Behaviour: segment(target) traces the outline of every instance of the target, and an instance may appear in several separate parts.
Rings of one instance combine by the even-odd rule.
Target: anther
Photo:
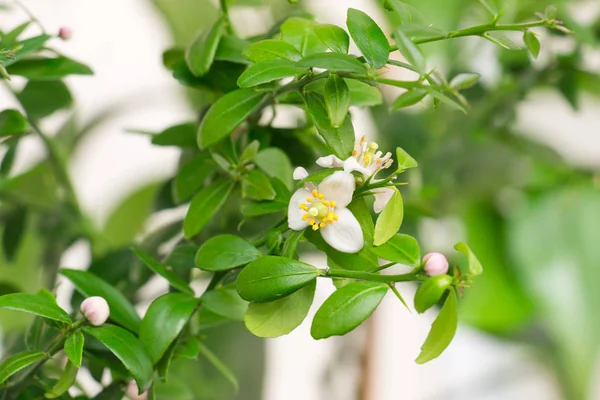
[[[324,194],[318,194],[317,198],[318,197],[321,201],[322,200],[325,198]]]
[[[309,214],[305,214],[302,216],[302,220],[305,221],[311,217],[311,215]]]
[[[319,194],[317,190],[316,189],[312,191],[312,196],[314,197],[318,197]]]
[[[328,207],[330,206],[330,202],[325,200],[324,202],[323,200],[323,204]]]
[[[310,203],[314,200],[310,197],[307,197],[306,200],[309,204]]]
[[[313,232],[314,231],[315,231],[319,229],[319,226],[315,224],[316,225],[312,225]]]
[[[311,218],[308,223],[310,224],[308,225],[315,225],[316,222],[315,219]]]
[[[378,146],[378,144],[374,142],[370,142],[368,146],[369,146],[369,148],[373,150],[377,150]]]
[[[329,202],[330,206],[331,207],[336,207],[336,202],[333,200],[332,200]]]

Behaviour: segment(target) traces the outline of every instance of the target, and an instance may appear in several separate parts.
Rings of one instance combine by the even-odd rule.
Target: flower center
[[[374,172],[390,167],[393,162],[391,159],[392,154],[389,152],[382,156],[382,152],[377,150],[379,146],[374,142],[366,143],[364,135],[357,144],[356,143],[352,154],[355,159],[363,166],[370,169]]]
[[[335,213],[336,202],[332,200],[326,200],[324,195],[315,190],[313,190],[310,196],[306,198],[306,202],[299,205],[300,209],[306,212],[302,217],[305,222],[307,219],[309,224],[312,228],[315,231],[326,226],[327,223],[331,224],[339,218]]]

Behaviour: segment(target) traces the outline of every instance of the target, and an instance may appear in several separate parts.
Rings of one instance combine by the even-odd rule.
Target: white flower
[[[288,209],[288,224],[291,229],[299,231],[311,226],[313,230],[320,230],[323,239],[336,250],[347,253],[355,253],[361,250],[364,244],[364,240],[361,226],[350,210],[345,207],[351,202],[355,186],[355,180],[352,174],[342,171],[336,171],[330,176],[324,179],[316,189],[311,183],[298,190],[292,195]]]
[[[80,309],[82,313],[90,323],[91,325],[95,326],[99,326],[105,323],[109,316],[110,312],[108,304],[104,298],[99,296],[93,296],[85,299],[81,304]]]

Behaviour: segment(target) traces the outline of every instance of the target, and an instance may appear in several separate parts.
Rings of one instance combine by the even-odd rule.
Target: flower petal
[[[324,195],[326,200],[333,200],[337,203],[336,207],[344,208],[351,202],[353,193],[355,189],[355,180],[353,175],[347,172],[341,171],[337,171],[323,180],[318,187],[318,191]]]
[[[349,173],[353,171],[357,171],[361,173],[365,178],[369,177],[372,173],[373,172],[369,169],[363,166],[358,162],[356,158],[352,157],[350,157],[344,161],[343,168],[344,166],[344,171]]]
[[[364,245],[364,239],[361,227],[358,221],[354,216],[351,211],[346,208],[335,209],[339,219],[332,224],[329,224],[320,229],[323,239],[336,250],[346,253],[355,253],[361,250]]]
[[[380,213],[385,207],[393,195],[395,190],[391,188],[379,188],[374,194],[375,200],[373,206],[375,213]]]
[[[307,197],[311,196],[311,194],[308,190],[300,188],[292,196],[288,208],[288,225],[290,229],[297,230],[302,230],[308,226],[308,221],[302,220],[302,216],[306,213],[298,207],[299,205],[306,202]]]
[[[305,178],[309,175],[306,169],[302,167],[297,167],[293,172],[293,179],[296,180],[301,180]]]
[[[317,158],[316,163],[320,166],[324,168],[334,168],[343,166],[344,162],[340,159],[334,155],[328,155],[328,156]]]

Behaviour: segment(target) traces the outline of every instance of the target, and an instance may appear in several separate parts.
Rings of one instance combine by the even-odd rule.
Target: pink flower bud
[[[101,297],[97,296],[93,296],[85,299],[82,303],[80,309],[83,315],[87,318],[91,325],[95,326],[99,326],[103,324],[108,319],[110,312],[109,307],[105,299]]]
[[[70,28],[66,27],[61,27],[59,30],[58,36],[63,40],[69,40],[72,36],[72,31]]]
[[[140,394],[139,393],[139,389],[135,381],[130,381],[127,388],[125,395],[128,399],[133,400],[146,400],[147,396],[147,391],[145,391]]]
[[[446,258],[443,254],[435,252],[426,254],[423,258],[423,262],[425,263],[424,269],[429,276],[436,276],[446,274],[448,271],[449,266],[448,262]]]

